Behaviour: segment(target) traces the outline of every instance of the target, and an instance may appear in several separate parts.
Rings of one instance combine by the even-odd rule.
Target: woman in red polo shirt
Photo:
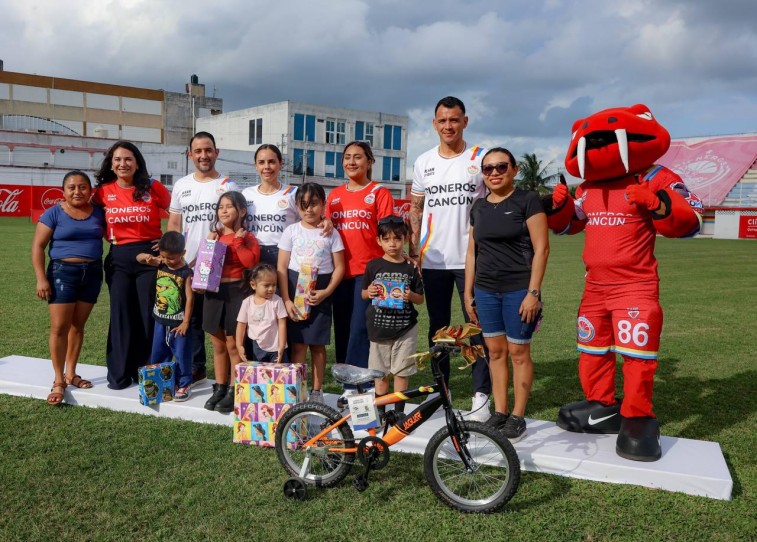
[[[346,272],[344,278],[334,293],[333,304],[336,361],[367,368],[370,343],[367,333],[365,313],[369,302],[362,300],[362,276],[368,261],[383,256],[383,251],[377,242],[378,220],[393,213],[393,199],[388,189],[371,180],[372,166],[375,161],[370,145],[361,141],[348,143],[343,152],[343,167],[349,181],[331,191],[327,199],[327,215],[342,238],[345,249]]]
[[[110,251],[105,260],[105,278],[110,294],[110,321],[106,353],[108,388],[122,390],[138,380],[138,367],[149,363],[154,323],[151,312],[154,300],[155,268],[138,262],[136,256],[141,253],[151,253],[157,256],[157,243],[161,236],[161,210],[167,210],[170,202],[170,193],[160,182],[150,179],[143,156],[133,143],[119,140],[108,151],[96,176],[97,182],[92,202],[104,208],[106,220],[106,237],[111,243]]]

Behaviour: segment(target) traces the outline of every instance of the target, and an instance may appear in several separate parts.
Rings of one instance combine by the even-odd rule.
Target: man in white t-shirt
[[[200,242],[206,238],[215,219],[218,199],[225,192],[238,190],[237,184],[218,173],[215,166],[220,151],[216,147],[214,138],[209,132],[197,132],[190,141],[188,156],[194,164],[196,171],[174,182],[169,210],[167,230],[182,232],[185,238],[186,246],[185,259],[193,268]],[[192,386],[198,384],[206,380],[206,357],[204,333],[202,329],[203,295],[196,293],[191,321],[193,353],[192,374]]]
[[[457,288],[466,321],[467,317],[463,302],[465,265],[470,223],[469,215],[473,202],[484,195],[486,191],[481,172],[481,162],[485,149],[479,146],[469,146],[462,137],[468,122],[463,102],[457,98],[449,96],[437,102],[433,124],[439,136],[439,145],[420,155],[415,161],[411,194],[411,206],[409,217],[411,225],[410,257],[420,259],[425,292],[435,293],[427,296],[426,303],[429,316],[429,342],[438,329],[450,324],[453,289]],[[473,364],[473,405],[470,420],[486,421],[490,415],[491,380],[486,360],[480,358]],[[445,379],[449,382],[449,358],[441,361]],[[483,345],[479,335],[475,340]]]

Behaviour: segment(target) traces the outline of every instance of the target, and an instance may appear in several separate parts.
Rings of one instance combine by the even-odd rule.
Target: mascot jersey
[[[155,302],[153,310],[153,316],[157,322],[169,328],[173,328],[181,324],[184,318],[184,309],[186,305],[186,281],[191,280],[192,271],[187,264],[178,269],[172,269],[162,263],[158,268],[156,278],[156,289]]]
[[[584,223],[586,239],[583,256],[587,272],[586,283],[610,285],[629,284],[644,281],[658,281],[657,261],[653,253],[657,231],[649,212],[629,202],[625,194],[627,186],[644,182],[652,192],[670,189],[675,190],[686,198],[691,204],[697,198],[688,192],[678,176],[661,166],[655,166],[643,174],[604,182],[600,184],[587,182],[579,186],[576,192],[576,214],[585,218]]]

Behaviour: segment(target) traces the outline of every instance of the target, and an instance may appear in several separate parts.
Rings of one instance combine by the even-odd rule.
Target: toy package
[[[310,310],[310,306],[308,299],[311,290],[315,289],[318,271],[318,267],[308,263],[301,264],[293,302],[300,321],[308,320]]]
[[[227,246],[219,241],[205,239],[201,241],[197,255],[195,267],[195,271],[192,282],[192,288],[212,292],[218,292],[221,281],[222,272]]]
[[[138,379],[138,387],[140,403],[143,405],[154,405],[173,400],[175,385],[175,362],[166,362],[164,363],[147,365],[139,368]]]
[[[372,305],[386,308],[397,309],[403,309],[405,305],[403,298],[406,286],[406,282],[393,280],[376,280],[372,283],[378,285],[380,290],[379,296],[372,299]]]
[[[233,442],[237,443],[271,447],[275,446],[275,435],[277,423],[281,416],[295,404],[306,399],[307,391],[307,365],[294,363],[288,364],[253,362],[243,362],[236,365],[235,380],[235,399],[234,412],[235,416]],[[292,449],[299,438],[297,430],[293,430],[287,439]]]

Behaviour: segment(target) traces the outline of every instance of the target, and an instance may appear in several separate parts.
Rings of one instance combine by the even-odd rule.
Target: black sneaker
[[[512,442],[517,442],[525,436],[526,432],[526,423],[524,417],[511,414],[505,423],[502,430],[506,437]]]
[[[483,422],[483,424],[501,431],[503,431],[506,423],[510,416],[510,414],[505,414],[495,411],[486,422]]]
[[[192,369],[192,376],[191,387],[193,388],[200,384],[206,382],[207,378],[207,372],[204,370],[198,370]]]
[[[204,408],[208,410],[215,410],[216,405],[227,395],[228,385],[224,384],[217,384],[213,384],[213,393],[209,399],[205,402]]]

